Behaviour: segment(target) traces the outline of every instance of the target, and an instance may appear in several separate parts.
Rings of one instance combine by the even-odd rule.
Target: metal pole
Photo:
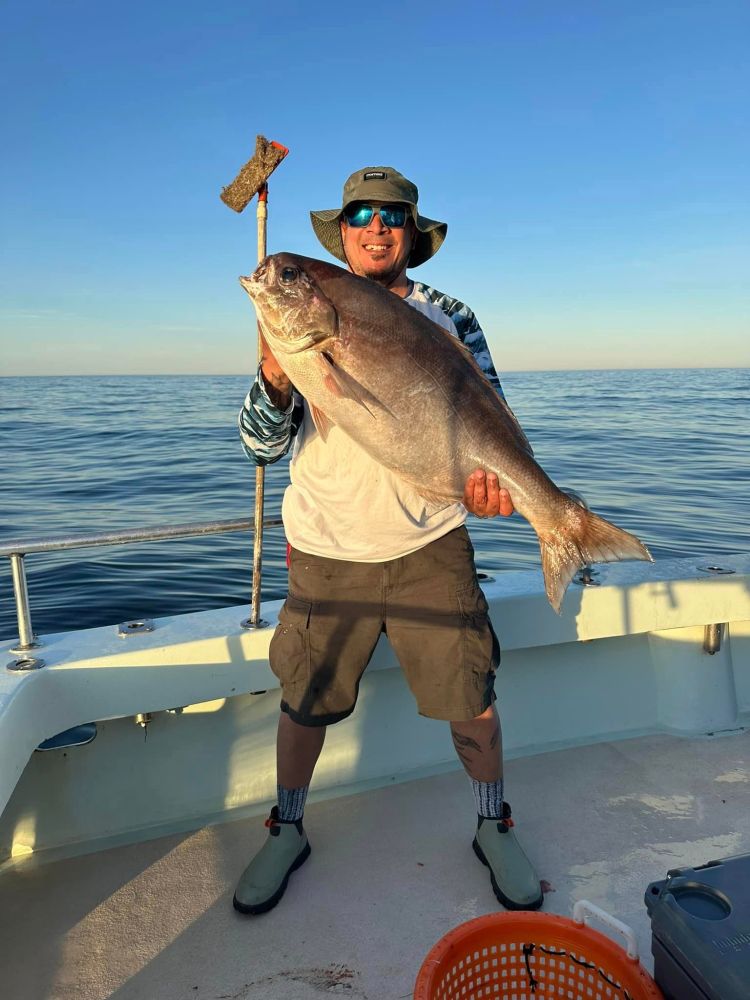
[[[16,607],[19,635],[19,643],[13,647],[13,651],[19,652],[35,648],[40,645],[33,632],[30,613],[24,563],[24,554],[15,553],[10,556],[12,578]]]
[[[263,521],[264,499],[265,468],[259,465],[256,469],[254,523],[255,524],[251,603],[251,614],[248,625],[252,628],[260,628],[266,624],[260,620],[262,565]],[[264,183],[259,191],[257,209],[257,250],[259,263],[265,258],[267,250],[267,214],[268,185]],[[262,341],[258,325],[258,360],[262,358]]]

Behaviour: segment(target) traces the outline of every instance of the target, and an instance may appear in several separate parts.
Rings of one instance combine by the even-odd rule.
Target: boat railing
[[[79,548],[129,544],[243,531],[255,532],[256,527],[254,519],[220,520],[137,528],[114,532],[73,534],[64,536],[12,539],[0,544],[0,556],[9,558],[10,562],[19,636],[19,640],[11,648],[11,652],[24,653],[41,645],[33,630],[24,561],[25,555]],[[282,518],[267,518],[262,521],[262,528],[282,526]]]

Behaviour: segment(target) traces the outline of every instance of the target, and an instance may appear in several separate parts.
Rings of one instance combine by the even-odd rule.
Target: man
[[[476,576],[472,547],[464,524],[467,511],[483,518],[514,512],[509,493],[499,488],[497,477],[478,468],[467,478],[463,504],[431,504],[381,466],[334,426],[323,441],[302,401],[270,352],[265,350],[258,373],[239,416],[244,451],[257,465],[277,461],[295,443],[282,515],[290,548],[289,594],[270,648],[270,666],[281,682],[282,698],[277,741],[277,803],[266,822],[270,836],[240,878],[234,898],[235,909],[248,914],[264,913],[279,902],[291,874],[309,857],[310,848],[302,822],[306,796],[328,725],[347,717],[354,710],[359,682],[382,631],[387,631],[422,715],[449,721],[456,751],[472,783],[478,819],[473,848],[488,868],[496,897],[509,909],[536,909],[543,903],[540,883],[514,834],[510,808],[503,798],[502,741],[492,688],[500,650]],[[408,277],[407,270],[434,256],[445,238],[448,226],[417,213],[418,188],[391,167],[371,167],[353,173],[345,183],[341,208],[311,213],[312,227],[323,246],[353,272],[381,284],[462,340],[499,393],[503,394],[483,334],[472,312],[462,303]]]

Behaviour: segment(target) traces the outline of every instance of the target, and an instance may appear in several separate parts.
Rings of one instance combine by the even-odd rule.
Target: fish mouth
[[[247,293],[253,298],[258,292],[262,288],[268,285],[268,278],[270,267],[270,258],[265,258],[258,266],[251,276],[239,276],[240,283]]]
[[[239,282],[252,299],[265,284],[262,280],[256,280],[257,271],[251,276],[239,276]]]

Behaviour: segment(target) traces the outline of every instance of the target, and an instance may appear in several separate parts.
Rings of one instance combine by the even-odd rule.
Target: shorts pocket
[[[271,669],[281,682],[282,687],[307,685],[310,677],[310,632],[309,628],[312,609],[312,604],[289,595],[279,614],[279,623],[269,646],[269,662]]]
[[[458,589],[457,595],[462,621],[463,654],[462,663],[464,671],[473,676],[479,687],[484,687],[487,682],[488,674],[494,673],[500,661],[500,649],[499,642],[490,621],[488,603],[477,582],[474,581]]]

